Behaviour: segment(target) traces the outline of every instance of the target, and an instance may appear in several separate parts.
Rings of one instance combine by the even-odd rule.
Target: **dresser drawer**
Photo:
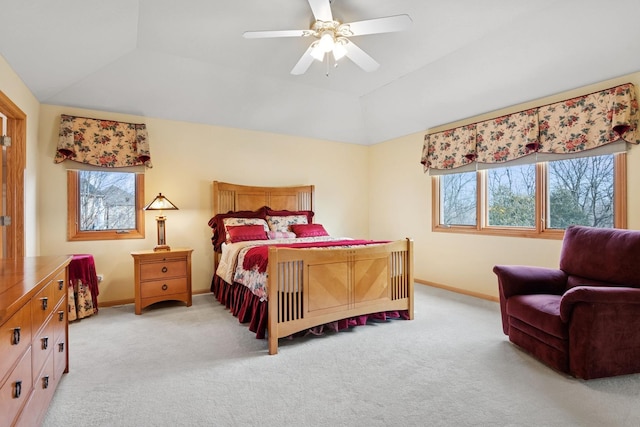
[[[49,319],[41,330],[34,334],[32,345],[32,357],[33,363],[32,365],[34,374],[40,372],[45,361],[52,352],[52,350],[55,344],[54,333],[54,326],[53,319]]]
[[[54,359],[54,375],[57,381],[67,369],[67,355],[68,351],[67,346],[67,311],[64,309],[68,307],[66,301],[62,301],[54,312],[52,320],[54,331],[55,345],[52,350]]]
[[[61,337],[61,339],[56,342],[55,346],[52,350],[53,354],[54,377],[57,383],[67,369],[68,357],[67,358],[68,351],[66,337]]]
[[[0,364],[0,383],[4,375],[9,371],[11,367],[30,344],[32,339],[31,322],[31,305],[27,303],[6,322],[0,326]]]
[[[54,299],[53,303],[54,305],[66,297],[66,294],[68,283],[66,283],[66,270],[63,270],[57,274],[54,278],[51,285],[54,291],[53,297]]]
[[[30,350],[27,350],[5,382],[0,388],[0,427],[10,426],[12,422],[31,393],[32,387],[31,354]]]
[[[68,301],[60,301],[60,302],[53,312],[53,316],[51,321],[54,327],[54,341],[57,342],[65,336],[67,331]]]
[[[169,258],[165,260],[156,262],[145,262],[140,264],[140,274],[141,280],[153,280],[171,277],[184,277],[187,273],[187,261],[183,258],[175,258],[173,259]]]
[[[57,304],[59,302],[55,298],[55,291],[54,282],[49,282],[45,287],[32,298],[31,303],[32,321],[33,333],[35,334],[42,325]]]
[[[186,278],[174,278],[170,279],[141,282],[140,286],[141,298],[150,298],[166,296],[176,294],[183,294],[187,292],[187,282]]]
[[[32,395],[22,412],[20,417],[15,427],[25,426],[30,427],[41,425],[44,415],[49,403],[53,397],[58,381],[53,374],[53,357],[50,355],[40,372],[34,375],[34,386]]]

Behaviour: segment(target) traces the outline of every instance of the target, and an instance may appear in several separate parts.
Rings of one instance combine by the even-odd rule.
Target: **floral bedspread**
[[[267,272],[263,271],[256,265],[245,268],[245,257],[252,248],[259,246],[288,245],[294,245],[299,243],[322,242],[333,242],[344,247],[344,241],[353,239],[340,238],[325,236],[318,237],[298,238],[290,239],[277,239],[261,241],[249,241],[222,245],[222,254],[220,262],[215,273],[227,283],[237,282],[247,287],[262,301],[267,301]],[[332,248],[336,246],[328,246],[325,244],[322,248]],[[371,241],[371,243],[384,243],[382,242],[375,242]]]

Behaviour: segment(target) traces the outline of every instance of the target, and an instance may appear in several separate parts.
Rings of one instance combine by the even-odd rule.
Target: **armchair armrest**
[[[500,296],[506,299],[514,295],[531,294],[549,294],[562,295],[566,289],[567,275],[561,270],[542,267],[514,265],[496,265],[492,270],[498,277]]]
[[[499,294],[503,331],[508,336],[510,327],[506,307],[508,298],[515,295],[532,294],[547,294],[562,295],[566,289],[567,275],[561,270],[541,267],[514,265],[496,265],[492,270],[498,276]]]
[[[577,286],[567,291],[562,297],[560,307],[560,317],[563,322],[568,322],[571,316],[575,304],[583,302],[593,304],[640,304],[640,288],[625,287],[591,286]]]

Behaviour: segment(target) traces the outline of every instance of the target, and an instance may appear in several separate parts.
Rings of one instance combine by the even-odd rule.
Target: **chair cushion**
[[[630,230],[586,227],[582,226],[569,226],[565,232],[560,259],[560,269],[571,276],[577,276],[599,282],[614,285],[640,288],[640,264],[638,260],[640,253],[640,230]]]
[[[560,339],[568,339],[568,326],[561,321],[560,314],[560,304],[562,296],[546,294],[530,294],[513,296],[507,300],[506,309],[508,315]]]

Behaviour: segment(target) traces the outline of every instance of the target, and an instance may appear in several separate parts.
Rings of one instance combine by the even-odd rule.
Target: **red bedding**
[[[257,267],[258,271],[262,273],[266,271],[268,263],[268,251],[270,246],[292,248],[305,248],[328,247],[351,246],[388,243],[388,241],[358,240],[349,239],[340,240],[317,242],[294,243],[288,244],[278,244],[266,246],[259,246],[249,249],[245,255],[243,263],[243,268],[247,270]]]
[[[228,284],[215,274],[211,284],[211,291],[219,302],[229,309],[232,315],[238,318],[239,322],[247,325],[249,330],[256,334],[256,339],[264,339],[267,335],[268,313],[268,302],[262,300],[252,293],[250,289],[240,284]],[[309,334],[320,335],[327,331],[338,332],[356,326],[361,326],[373,321],[385,321],[393,319],[410,319],[407,310],[402,311],[391,311],[375,313],[348,318],[315,327],[294,335],[304,335]]]

